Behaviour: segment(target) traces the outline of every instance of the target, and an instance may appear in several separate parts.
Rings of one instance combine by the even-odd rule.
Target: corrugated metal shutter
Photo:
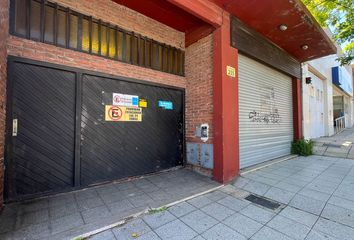
[[[290,154],[291,142],[293,139],[293,120],[292,89],[291,78],[275,70],[245,56],[239,55],[239,120],[240,148],[240,162],[241,168],[243,168],[276,158]]]

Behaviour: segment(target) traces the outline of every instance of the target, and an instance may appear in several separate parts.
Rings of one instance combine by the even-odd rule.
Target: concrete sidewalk
[[[313,150],[314,154],[316,155],[336,157],[354,159],[354,150],[353,146],[354,140],[354,127],[346,129],[345,129],[340,133],[330,137],[324,137],[316,139],[314,139],[315,144]]]
[[[4,210],[0,216],[0,239],[70,239],[78,235],[92,231],[119,221],[133,214],[138,213],[147,209],[159,207],[190,196],[219,186],[219,184],[206,177],[186,169],[180,169],[167,172],[151,175],[125,182],[108,184],[79,191],[66,193],[55,196],[18,203],[6,204]]]
[[[204,239],[217,240],[229,239],[276,240],[295,240],[299,239],[314,240],[354,240],[354,161],[346,159],[315,156],[301,157],[275,164],[239,177],[233,185],[228,185],[216,191],[181,203],[172,207],[134,219],[121,226],[112,228],[90,237],[91,240],[127,239],[172,240]],[[251,193],[279,204],[279,207],[274,210],[244,199]]]

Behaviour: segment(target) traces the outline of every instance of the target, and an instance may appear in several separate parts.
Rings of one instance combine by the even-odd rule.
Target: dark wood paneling
[[[245,24],[238,19],[232,16],[231,23],[231,45],[239,50],[239,52],[262,62],[286,74],[297,78],[301,78],[301,64],[286,52],[254,30],[250,28]]]

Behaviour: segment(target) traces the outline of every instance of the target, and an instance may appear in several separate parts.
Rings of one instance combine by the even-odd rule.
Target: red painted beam
[[[222,25],[222,17],[223,9],[218,6],[210,1],[202,0],[166,0],[169,2],[176,5],[177,6],[195,16],[210,24],[215,27],[218,27]]]
[[[292,85],[293,111],[293,116],[294,136],[294,140],[298,140],[302,138],[303,138],[302,121],[302,93],[301,80],[293,77],[292,81]]]
[[[173,28],[179,31],[185,32],[188,30],[196,28],[204,24],[204,22],[199,18],[189,13],[177,6],[165,0],[114,0],[117,4],[123,5],[140,13],[151,18],[156,20]]]
[[[230,181],[238,175],[240,166],[239,147],[239,122],[238,83],[238,76],[236,70],[236,77],[227,76],[226,71],[227,65],[238,69],[238,56],[237,49],[231,47],[230,42],[230,19],[228,14],[224,12],[223,25],[214,31],[214,115],[214,163],[213,176],[215,180],[222,183],[226,183]]]

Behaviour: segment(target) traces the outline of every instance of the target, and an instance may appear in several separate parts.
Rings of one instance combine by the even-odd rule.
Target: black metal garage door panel
[[[75,113],[75,85],[76,74],[73,72],[54,69],[16,62],[11,65],[10,71],[12,75],[11,81],[9,81],[9,94],[11,98],[8,111],[9,119],[12,123],[12,119],[18,119],[18,132],[17,136],[11,136],[8,140],[8,150],[6,154],[6,198],[10,199],[14,199],[20,196],[59,191],[73,186],[74,153]],[[13,129],[8,128],[8,132]],[[10,123],[7,127],[11,127]]]
[[[183,92],[179,90],[165,88],[101,77],[89,75],[83,75],[83,82],[81,136],[81,185],[88,185],[99,182],[145,174],[173,167],[182,164],[183,158]],[[143,109],[142,122],[111,122],[105,121],[104,105],[110,105],[112,100],[109,96],[113,96],[113,93],[118,93],[136,95],[140,98],[146,99],[148,103],[148,107]],[[157,107],[159,99],[173,102],[173,110],[168,110]]]
[[[8,90],[5,163],[5,201],[17,200],[61,192],[107,181],[146,174],[177,166],[183,164],[184,128],[184,94],[183,90],[151,85],[126,79],[112,78],[96,73],[14,57],[10,57],[8,67]],[[147,107],[142,109],[142,122],[115,122],[105,121],[105,105],[112,105],[113,93],[137,95],[142,99],[147,100]],[[158,101],[165,101],[173,103],[173,109],[166,109],[158,106]],[[13,136],[13,119],[18,119],[18,128],[17,135]]]

